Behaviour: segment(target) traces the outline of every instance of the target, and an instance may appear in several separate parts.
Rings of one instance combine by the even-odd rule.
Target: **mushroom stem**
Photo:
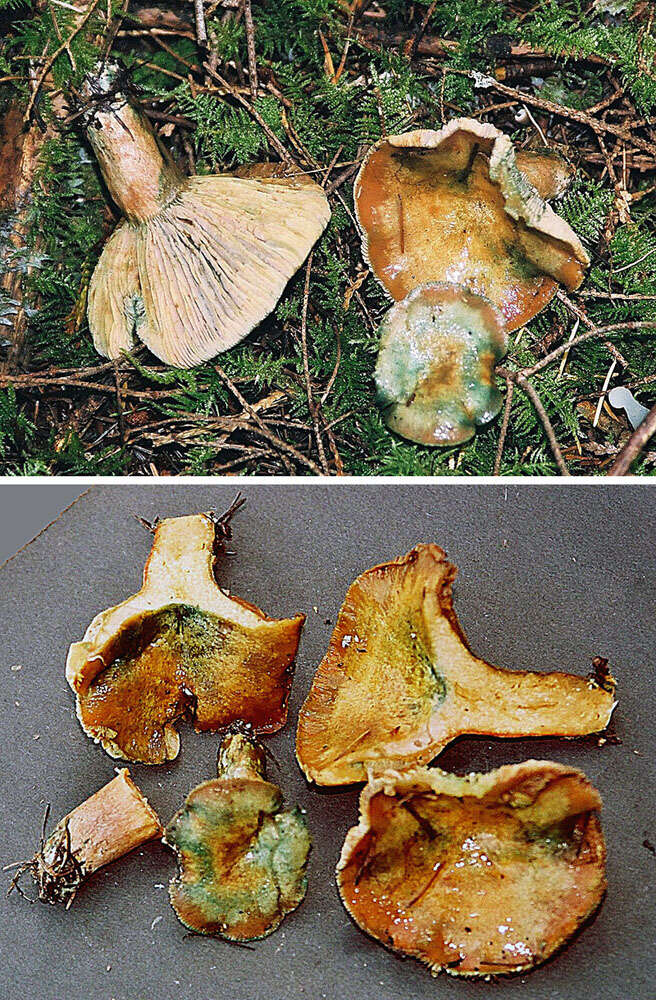
[[[100,868],[125,855],[147,841],[162,835],[163,829],[157,815],[137,786],[133,782],[127,769],[121,769],[114,778],[64,817],[57,825],[35,856],[20,867],[12,882],[10,889],[18,887],[18,880],[25,871],[29,871],[38,886],[38,896],[41,901],[50,903],[65,902],[69,906],[84,879]]]
[[[157,815],[131,777],[128,769],[124,768],[113,779],[62,819],[46,842],[44,853],[46,859],[66,828],[70,839],[70,848],[86,875],[123,856],[147,841],[161,835],[162,828]]]
[[[103,177],[112,198],[125,217],[132,222],[143,222],[153,217],[172,201],[186,184],[186,179],[167,152],[160,144],[148,120],[140,110],[131,104],[122,90],[118,68],[111,64],[105,64],[85,79],[82,92],[92,105],[86,119],[86,134],[98,160]]]
[[[264,748],[251,737],[243,733],[235,732],[227,735],[223,740],[219,748],[217,759],[218,778],[235,779],[261,780],[265,778],[266,765]]]
[[[481,670],[474,669],[463,684],[462,693],[458,681],[454,683],[456,697],[460,696],[468,708],[467,727],[470,732],[494,733],[500,736],[541,736],[555,734],[574,737],[601,731],[609,721],[609,691],[615,687],[612,677],[603,687],[597,680],[558,672],[542,673],[522,671],[508,671],[481,664]]]

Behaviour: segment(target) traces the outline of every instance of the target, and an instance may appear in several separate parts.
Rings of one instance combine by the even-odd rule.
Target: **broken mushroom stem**
[[[15,888],[23,895],[19,882],[22,875],[29,871],[37,887],[39,900],[53,904],[65,902],[67,909],[83,881],[94,872],[161,834],[162,829],[158,816],[133,781],[127,769],[121,769],[113,779],[64,817],[46,840],[45,833],[50,808],[46,809],[40,846],[33,858],[20,864],[11,882],[8,894]]]
[[[251,734],[245,731],[234,731],[228,733],[221,742],[217,754],[217,769],[218,777],[228,780],[233,779],[260,780],[264,779],[266,774],[266,752],[264,746]]]

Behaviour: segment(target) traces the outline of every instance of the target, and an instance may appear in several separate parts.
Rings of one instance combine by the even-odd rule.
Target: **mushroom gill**
[[[615,703],[613,678],[601,669],[589,679],[559,672],[543,673],[505,670],[489,664],[472,654],[452,605],[452,584],[457,571],[437,545],[417,545],[409,554],[364,572],[349,588],[326,654],[318,668],[309,693],[299,715],[296,749],[299,764],[308,778],[321,785],[339,785],[365,780],[371,768],[401,768],[431,762],[453,738],[465,734],[487,734],[498,737],[559,735],[572,736],[598,732],[608,724]]]
[[[301,904],[307,889],[306,867],[310,848],[310,840],[304,817],[298,808],[283,810],[283,795],[277,786],[264,779],[264,753],[248,735],[238,732],[227,735],[220,747],[217,778],[204,782],[191,791],[165,831],[164,842],[174,849],[178,857],[179,873],[170,883],[171,904],[182,923],[197,933],[220,936],[231,940],[246,941],[264,937],[273,932],[285,916]]]
[[[374,145],[361,167],[354,186],[355,209],[363,238],[363,254],[375,275],[394,300],[399,301],[420,284],[449,281],[490,299],[502,314],[507,332],[524,324],[546,306],[555,293],[558,281],[571,290],[581,285],[589,259],[573,229],[540,197],[561,192],[566,182],[563,169],[538,154],[517,156],[510,139],[491,125],[463,118],[453,120],[440,131],[420,130],[384,138]]]
[[[285,723],[296,653],[305,616],[301,614],[286,620],[272,620],[256,607],[224,592],[216,583],[214,569],[217,546],[225,532],[225,518],[218,522],[207,513],[164,520],[158,524],[140,592],[95,617],[81,641],[71,644],[66,667],[66,677],[76,696],[77,714],[84,730],[112,756],[145,763],[162,763],[178,756],[180,741],[174,722],[187,713],[191,714],[197,731],[217,730],[241,718],[260,732],[276,731]]]
[[[147,119],[124,95],[116,66],[105,66],[97,76],[86,78],[83,95],[91,102],[85,118],[86,131],[109,191],[124,218],[104,248],[89,286],[88,321],[97,351],[113,359],[134,345],[135,334],[162,361],[180,367],[192,367],[237,344],[273,310],[285,287],[327,225],[331,213],[324,191],[306,176],[287,177],[218,175],[185,177],[159,143]]]
[[[567,942],[598,907],[606,889],[605,870],[606,851],[599,815],[602,799],[582,772],[553,762],[531,760],[486,773],[459,777],[437,769],[417,768],[404,772],[389,771],[371,778],[360,797],[360,823],[348,832],[337,869],[338,888],[346,909],[363,930],[391,949],[424,961],[434,974],[443,970],[457,976],[495,976],[526,971],[541,963]]]

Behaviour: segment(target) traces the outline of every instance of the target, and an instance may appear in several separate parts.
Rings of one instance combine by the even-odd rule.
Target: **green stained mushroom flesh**
[[[497,414],[501,406],[501,395],[495,383],[494,366],[506,351],[506,338],[501,319],[491,302],[456,285],[437,283],[418,287],[389,310],[380,328],[381,341],[375,376],[378,402],[386,423],[393,431],[415,442],[430,445],[454,445],[469,440],[478,425],[486,423]]]
[[[305,897],[307,886],[306,868],[310,847],[310,839],[304,816],[298,807],[284,810],[280,788],[264,779],[263,755],[252,739],[242,733],[231,733],[223,741],[219,755],[219,776],[194,788],[165,831],[164,841],[178,853],[179,873],[170,883],[170,899],[175,912],[184,925],[201,934],[216,935],[235,941],[247,941],[267,936],[275,930],[286,915],[298,907]]]
[[[606,850],[599,815],[602,798],[581,772],[558,763],[531,760],[486,773],[460,777],[438,769],[417,768],[402,772],[390,771],[371,777],[360,798],[360,823],[347,834],[337,871],[338,886],[344,906],[362,929],[391,949],[426,962],[434,974],[442,970],[458,976],[489,976],[527,971],[542,962],[568,941],[599,906],[604,894]]]
[[[438,131],[424,129],[385,137],[373,146],[362,165],[354,185],[354,205],[363,240],[363,256],[380,283],[394,300],[400,301],[419,285],[444,281],[453,282],[490,299],[500,311],[507,333],[522,326],[549,303],[561,282],[569,291],[581,285],[590,258],[570,226],[543,200],[563,192],[569,180],[563,164],[543,154],[516,153],[511,140],[492,125],[458,117]]]
[[[392,767],[402,770],[432,761],[455,737],[474,733],[498,736],[583,735],[605,729],[615,705],[615,683],[601,657],[594,662],[594,673],[586,678],[563,673],[505,670],[487,663],[471,651],[452,604],[452,584],[457,571],[437,544],[418,545],[406,555],[363,572],[349,587],[329,644],[299,716],[296,746],[297,759],[307,778],[321,785],[338,785],[366,780],[369,771]]]
[[[174,724],[184,714],[191,714],[197,731],[218,730],[241,718],[260,732],[274,731],[283,726],[304,615],[282,620],[271,619],[256,607],[225,592],[217,584],[214,573],[217,554],[221,553],[226,522],[205,514],[167,519],[158,524],[140,592],[95,617],[82,640],[71,645],[66,668],[68,682],[77,696],[77,713],[84,730],[113,756],[154,765],[177,757],[180,740]]]

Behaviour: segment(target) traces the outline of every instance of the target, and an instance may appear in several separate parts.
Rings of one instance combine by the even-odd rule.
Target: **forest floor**
[[[192,4],[92,2],[82,28],[75,5],[55,0],[0,0],[0,244],[4,291],[0,291],[0,470],[6,474],[107,475],[243,474],[490,475],[606,474],[612,470],[654,475],[656,452],[606,400],[609,388],[626,385],[648,410],[656,403],[656,91],[654,3],[607,0],[547,0],[542,2],[362,0],[209,0],[199,21]],[[436,448],[417,446],[389,433],[376,406],[373,379],[380,322],[390,303],[363,262],[352,197],[353,180],[370,145],[381,136],[420,127],[437,128],[457,115],[493,123],[524,149],[549,144],[576,166],[575,183],[555,207],[579,235],[591,259],[589,274],[577,292],[560,292],[546,310],[514,334],[497,378],[506,401],[502,413],[462,447]],[[217,173],[284,156],[323,185],[333,208],[330,225],[272,313],[244,342],[209,363],[187,371],[165,367],[142,347],[115,364],[96,355],[85,320],[88,282],[105,240],[118,221],[76,116],[57,107],[99,58],[110,55],[127,67],[138,101],[186,173]],[[10,202],[20,186],[19,163],[25,159],[26,135],[35,143],[30,190],[18,207]]]

